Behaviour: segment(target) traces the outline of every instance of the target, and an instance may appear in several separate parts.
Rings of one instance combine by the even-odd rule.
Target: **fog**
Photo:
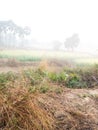
[[[58,47],[54,47],[59,43],[61,44],[59,47],[60,50],[66,50],[65,45],[66,39],[70,38],[75,34],[77,34],[79,39],[79,44],[73,49],[77,51],[96,52],[97,49],[98,51],[98,21],[97,17],[98,9],[98,1],[96,0],[7,0],[0,0],[0,21],[7,21],[11,20],[18,26],[19,26],[23,28],[27,26],[31,29],[30,35],[26,36],[24,36],[25,40],[22,45],[23,46],[30,48],[32,47],[36,49],[57,49],[58,51]]]

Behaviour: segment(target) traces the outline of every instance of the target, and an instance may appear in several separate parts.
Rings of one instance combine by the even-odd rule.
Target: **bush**
[[[44,79],[46,75],[46,73],[45,72],[40,70],[39,68],[38,70],[34,71],[35,70],[30,70],[24,71],[24,76],[29,80],[31,85],[33,85],[40,84]]]
[[[56,83],[58,83],[68,87],[75,88],[86,88],[84,87],[88,88],[93,87],[97,85],[98,85],[98,66],[94,66],[90,67],[82,68],[79,67],[71,69],[69,68],[70,69],[66,68],[63,72],[58,73],[60,74],[54,73],[49,73],[48,77],[49,77],[50,80]]]

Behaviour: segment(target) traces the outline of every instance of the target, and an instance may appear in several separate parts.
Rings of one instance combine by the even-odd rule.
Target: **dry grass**
[[[42,70],[50,72],[58,72],[62,71],[62,68],[66,67],[70,67],[70,68],[74,67],[74,64],[65,60],[61,59],[58,59],[55,58],[51,59],[46,59],[48,60],[44,59],[43,60],[39,62],[38,68],[40,68]]]
[[[40,69],[44,71],[45,69],[45,71],[49,69],[48,61],[47,60],[43,60],[39,63],[39,67],[38,65],[39,69]]]
[[[90,93],[90,89],[89,91],[85,90],[81,90],[63,89],[63,93],[57,93],[53,92],[49,93],[48,92],[45,94],[37,92],[38,93],[29,93],[28,88],[23,86],[24,83],[22,81],[21,83],[15,82],[14,87],[7,88],[6,91],[0,91],[0,130],[97,130],[97,126],[98,120],[97,122],[98,117],[97,112],[98,114],[97,106],[98,108],[97,97],[92,96],[88,97],[88,96],[84,98],[82,95],[85,93],[86,94]],[[81,96],[78,96],[79,91],[81,94]],[[52,85],[51,83],[52,87],[55,87]],[[57,87],[58,89],[58,86],[54,86]],[[85,100],[88,99],[89,97],[89,100]]]
[[[90,112],[89,114],[85,113],[82,112],[77,109],[71,108],[70,110],[70,107],[68,111],[66,110],[67,115],[66,113],[66,119],[63,120],[63,123],[66,124],[63,128],[71,130],[97,130],[97,126],[95,122],[94,115],[93,116]],[[58,126],[60,126],[61,122],[58,122]]]
[[[5,93],[7,94],[0,93],[0,129],[7,130],[52,130],[53,128],[53,121],[51,116],[46,113],[46,111],[39,106],[35,95],[30,95],[27,90],[26,88],[22,88],[18,87],[19,88],[14,88],[10,89]]]
[[[98,105],[96,97],[89,97],[84,98],[82,97],[78,97],[77,94],[80,93],[83,95],[85,92],[85,94],[90,92],[89,90],[85,91],[86,90],[79,90],[65,89],[65,91],[61,94],[53,94],[43,95],[43,97],[39,97],[39,100],[43,105],[47,109],[52,112],[55,118],[55,124],[56,128],[53,130],[98,130]],[[98,92],[97,89],[96,91]]]

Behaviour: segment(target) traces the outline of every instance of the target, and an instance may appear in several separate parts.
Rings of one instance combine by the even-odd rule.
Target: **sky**
[[[98,49],[98,0],[0,0],[0,20],[12,20],[17,24],[23,26],[27,26],[31,27],[32,31],[32,38],[38,40],[39,42],[43,42],[46,44],[53,41],[58,40],[61,42],[65,41],[67,37],[69,37],[73,35],[73,33],[78,33],[80,38],[80,44],[79,48],[82,49],[82,48],[90,50],[94,50]]]

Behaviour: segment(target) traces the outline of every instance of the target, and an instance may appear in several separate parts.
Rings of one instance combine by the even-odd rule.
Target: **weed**
[[[39,89],[39,90],[41,93],[45,93],[48,92],[49,88],[49,86],[41,86]]]

